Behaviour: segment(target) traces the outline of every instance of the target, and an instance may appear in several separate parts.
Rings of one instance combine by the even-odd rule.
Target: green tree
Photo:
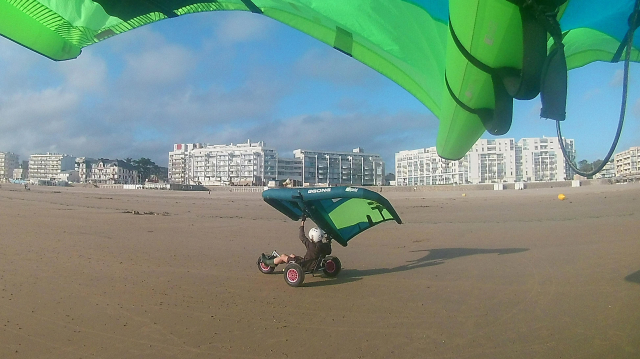
[[[586,160],[582,160],[578,162],[578,169],[583,172],[589,172],[593,170],[593,165]]]
[[[603,160],[599,159],[596,160],[592,162],[590,162],[586,160],[582,160],[578,162],[578,169],[583,172],[589,173],[596,169],[597,168],[602,164]],[[588,178],[592,178],[591,176]]]
[[[602,164],[603,160],[599,159],[598,159],[592,163],[592,168],[595,169],[597,168]]]
[[[153,161],[148,158],[143,157],[137,160],[133,160],[131,162],[138,173],[141,183],[145,183],[146,181],[152,173],[154,167],[158,167]]]

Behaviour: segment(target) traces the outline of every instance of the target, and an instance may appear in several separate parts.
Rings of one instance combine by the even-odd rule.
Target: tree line
[[[578,162],[578,169],[583,172],[591,172],[602,164],[603,160],[599,159],[596,160],[592,162],[590,162],[586,160],[582,160]]]
[[[166,181],[168,177],[168,168],[166,167],[159,166],[150,159],[143,157],[139,159],[125,158],[123,161],[127,163],[133,167],[138,173],[139,178],[141,183],[144,183],[148,180],[154,182],[162,181]]]

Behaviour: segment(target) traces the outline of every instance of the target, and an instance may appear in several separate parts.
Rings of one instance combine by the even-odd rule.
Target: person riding
[[[262,262],[270,266],[274,267],[280,264],[292,262],[292,261],[301,265],[304,270],[311,270],[314,263],[320,256],[331,254],[331,246],[330,242],[325,242],[321,241],[327,236],[321,229],[316,227],[311,229],[309,232],[309,238],[306,236],[304,226],[306,217],[302,216],[299,229],[299,238],[305,246],[307,250],[304,257],[297,256],[293,254],[288,255],[284,254],[274,258],[269,258],[264,254],[262,254]]]

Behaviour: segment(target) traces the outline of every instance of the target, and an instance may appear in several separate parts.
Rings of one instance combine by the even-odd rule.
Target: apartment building
[[[396,182],[397,186],[452,184],[469,184],[542,181],[560,181],[572,179],[573,172],[564,158],[557,138],[524,138],[517,142],[513,138],[497,139],[479,139],[465,156],[457,161],[444,160],[438,156],[435,147],[396,152]],[[570,157],[575,158],[574,140],[565,138],[565,148]]]
[[[305,186],[324,185],[330,186],[337,185],[384,185],[385,164],[379,155],[375,154],[366,154],[362,148],[357,148],[350,152],[339,152],[313,151],[300,149],[294,150],[294,158],[301,160],[302,170],[302,181]]]
[[[545,181],[561,181],[573,179],[574,172],[565,159],[557,137],[543,137],[541,138],[522,138],[518,143],[516,158],[517,168],[520,170],[516,176],[516,181],[520,182]],[[564,148],[571,159],[575,159],[576,155],[575,151],[574,140],[564,138]]]
[[[191,151],[197,146],[204,146],[200,144],[174,144],[173,151],[169,152],[168,175],[168,182],[176,184],[188,184],[187,171],[186,172],[187,164],[187,159]]]
[[[16,169],[14,169],[13,174],[13,179],[20,180],[27,180],[29,176],[29,160],[22,160],[21,163],[20,167]]]
[[[432,185],[464,184],[469,183],[468,153],[463,159],[456,161],[452,161],[441,158],[437,153],[435,147],[403,151],[395,154],[396,174],[396,185],[401,186]]]
[[[19,161],[19,155],[9,152],[0,152],[0,182],[5,180],[13,179],[13,174],[15,169],[19,169],[20,166]]]
[[[280,181],[291,180],[295,181],[295,183],[302,183],[303,164],[301,159],[297,158],[284,158],[278,156],[276,164],[276,180]]]
[[[75,169],[78,173],[79,183],[87,183],[91,182],[91,170],[93,166],[97,163],[96,159],[84,157],[78,157],[75,162]]]
[[[614,156],[615,168],[615,172],[617,177],[621,177],[623,179],[634,179],[640,177],[640,147],[632,147],[627,150],[619,153]]]
[[[50,153],[46,153],[44,154],[35,154],[30,156],[29,163],[29,178],[30,182],[35,183],[39,181],[56,181],[60,179],[60,174],[65,171],[72,171],[75,167],[75,157],[66,154]]]
[[[277,154],[274,149],[266,147],[262,141],[254,143],[247,141],[248,143],[224,145],[207,145],[198,143],[192,144],[175,144],[173,151],[169,153],[169,182],[180,184],[213,185],[265,185],[269,181],[276,180],[277,168]]]
[[[89,173],[85,181],[97,184],[138,184],[138,173],[131,164],[121,160],[99,159],[90,164]],[[87,164],[86,159],[83,164]]]
[[[184,144],[175,144],[173,151],[169,153],[169,183],[209,185],[266,185],[270,182],[290,180],[307,185],[380,185],[384,183],[384,164],[379,155],[367,154],[359,147],[352,152],[334,152],[312,151],[299,149],[294,151],[293,158],[279,157],[275,149],[266,147],[262,141],[254,143],[247,141],[247,143],[226,145]]]
[[[514,138],[507,138],[505,139],[479,139],[467,154],[469,174],[469,181],[474,184],[483,183],[494,183],[515,182],[517,177],[517,156],[518,150]]]
[[[616,160],[612,159],[602,168],[603,169],[592,177],[595,179],[601,179],[612,178],[616,177],[616,170],[615,161]]]

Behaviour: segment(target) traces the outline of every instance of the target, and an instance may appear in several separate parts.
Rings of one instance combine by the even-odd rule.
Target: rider
[[[307,250],[304,257],[297,256],[293,254],[287,255],[283,254],[270,260],[264,253],[262,256],[262,262],[266,264],[274,267],[280,264],[287,263],[292,261],[302,265],[305,270],[309,270],[315,261],[322,255],[327,255],[331,254],[331,246],[330,242],[322,242],[322,239],[326,236],[323,230],[316,227],[311,229],[309,232],[309,239],[305,234],[304,224],[306,218],[302,216],[299,229],[299,238],[305,246]]]

